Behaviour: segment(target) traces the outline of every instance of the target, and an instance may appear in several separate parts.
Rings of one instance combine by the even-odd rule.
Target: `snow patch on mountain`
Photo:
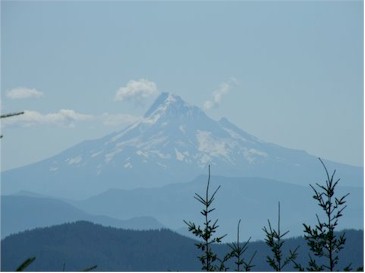
[[[49,171],[54,172],[55,172],[60,168],[56,167],[51,167],[50,166]]]
[[[123,151],[123,148],[118,148],[118,147],[117,145],[117,149],[105,155],[105,163],[108,163],[112,161],[115,156]]]
[[[139,150],[135,153],[139,156],[141,156],[145,158],[148,158],[148,152]]]
[[[247,159],[250,164],[254,163],[257,159],[262,158],[267,158],[268,156],[268,154],[264,152],[256,150],[256,149],[251,148],[249,149],[244,149],[244,155],[246,159]]]
[[[247,142],[248,140],[241,135],[235,132],[234,131],[227,128],[224,128],[224,129],[232,138],[243,141],[243,142]]]
[[[225,140],[215,138],[212,134],[211,132],[203,131],[198,130],[197,133],[198,146],[198,150],[207,154],[214,157],[228,157],[229,152],[228,145]]]
[[[129,169],[133,168],[133,166],[130,162],[126,162],[128,163],[124,164],[124,168]]]
[[[202,163],[198,165],[203,168],[204,166],[205,168],[208,164],[212,164],[212,159],[209,155],[205,154],[204,154],[200,156],[200,160],[199,163]]]
[[[167,167],[167,165],[160,162],[156,162],[158,163],[156,164],[164,169],[168,168]]]
[[[78,156],[77,156],[73,158],[67,159],[66,162],[68,162],[69,165],[74,165],[79,164],[82,160],[82,156],[80,155]]]
[[[180,152],[175,148],[176,159],[180,161],[184,161],[185,157],[185,155],[184,154]]]
[[[145,150],[150,150],[154,148],[164,144],[167,139],[165,138],[167,137],[163,137],[154,136],[147,140],[149,141],[140,142],[137,142],[135,146],[139,148],[143,148]]]
[[[185,134],[186,132],[185,126],[181,125],[180,124],[179,129],[180,131]]]
[[[164,159],[170,159],[171,157],[171,155],[167,153],[168,154],[165,154],[161,152],[158,150],[152,150],[151,153],[157,155],[159,158]]]
[[[104,152],[102,151],[98,151],[100,152],[95,152],[91,154],[92,159],[93,158],[96,157]]]

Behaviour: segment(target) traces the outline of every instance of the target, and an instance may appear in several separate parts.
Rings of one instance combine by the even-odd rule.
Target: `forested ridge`
[[[127,230],[108,227],[82,221],[43,228],[39,228],[9,236],[1,242],[1,271],[13,271],[27,258],[35,256],[36,260],[26,269],[30,271],[79,271],[90,266],[97,265],[97,271],[200,271],[201,267],[198,258],[199,252],[194,245],[197,241],[180,235],[167,229],[144,231]],[[350,261],[355,268],[363,265],[363,230],[346,230],[346,244],[340,255],[339,267],[344,268]],[[267,271],[272,270],[266,262],[266,256],[269,255],[270,250],[262,240],[255,242],[250,242],[247,253],[248,257],[257,250],[252,271]],[[299,251],[298,262],[306,263],[308,259],[306,243],[302,237],[290,238],[285,241],[284,252],[299,245]],[[212,246],[220,256],[229,251],[226,244]],[[227,265],[234,270],[232,263]],[[289,266],[287,270],[293,269]]]

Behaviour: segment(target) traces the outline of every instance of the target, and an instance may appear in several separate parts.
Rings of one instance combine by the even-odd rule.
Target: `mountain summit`
[[[154,187],[172,183],[189,181],[201,174],[207,175],[207,166],[212,165],[213,175],[234,176],[252,176],[270,178],[297,184],[312,183],[324,174],[316,158],[303,151],[288,149],[277,145],[264,142],[238,128],[224,117],[218,121],[211,119],[199,108],[189,104],[178,96],[168,93],[162,93],[140,120],[120,131],[96,140],[85,141],[55,156],[40,162],[2,173],[2,193],[6,194],[24,190],[45,194],[66,197],[85,197],[112,188],[128,189],[142,187]],[[328,162],[330,168],[336,168],[339,174],[348,185],[362,185],[362,168],[354,167]]]
[[[198,107],[190,105],[184,101],[179,96],[168,93],[161,93],[159,97],[155,101],[153,104],[145,114],[144,117],[147,118],[170,117],[170,118],[174,117],[178,118],[187,117],[192,117],[198,115],[205,114]]]

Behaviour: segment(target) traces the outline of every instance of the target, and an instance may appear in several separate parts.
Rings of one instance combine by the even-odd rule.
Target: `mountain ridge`
[[[301,234],[303,228],[302,223],[317,224],[314,212],[318,210],[316,203],[312,199],[312,190],[309,185],[303,186],[277,181],[270,179],[241,177],[231,178],[211,175],[210,180],[211,191],[221,185],[214,202],[215,210],[212,217],[219,218],[220,228],[223,233],[231,234],[236,227],[238,219],[242,219],[245,230],[253,239],[263,239],[264,234],[261,229],[267,222],[268,218],[276,214],[277,201],[281,202],[283,226],[290,229],[292,237]],[[201,205],[193,197],[195,193],[204,194],[208,177],[206,174],[186,183],[177,183],[151,188],[141,188],[129,190],[123,189],[111,189],[99,194],[80,201],[75,201],[73,205],[89,213],[106,215],[116,218],[128,218],[146,215],[151,216],[170,229],[179,230],[183,227],[187,229],[182,220],[191,220],[198,223],[202,220],[200,215]],[[363,228],[363,188],[343,186],[340,180],[335,196],[342,196],[349,193],[348,206],[344,212],[344,219],[339,224],[340,228]],[[226,240],[234,240],[234,237],[227,237]],[[127,209],[133,206],[133,210]]]
[[[45,227],[80,220],[90,221],[99,224],[127,229],[142,230],[163,228],[164,226],[151,216],[144,216],[125,218],[123,219],[97,214],[88,213],[81,209],[76,207],[70,203],[60,200],[43,196],[42,197],[27,193],[26,195],[1,195],[1,239],[11,234],[34,228]]]

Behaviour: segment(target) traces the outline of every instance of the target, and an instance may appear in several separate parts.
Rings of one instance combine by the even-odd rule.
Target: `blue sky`
[[[32,2],[20,1],[1,1],[1,113],[28,110],[26,115],[2,121],[1,169],[5,170],[47,158],[83,140],[99,137],[122,128],[142,115],[159,92],[165,91],[174,93],[191,103],[206,109],[208,115],[216,119],[224,116],[246,131],[266,141],[306,151],[323,158],[359,166],[363,165],[363,1],[221,1],[151,2],[113,1],[109,2],[65,1]]]

